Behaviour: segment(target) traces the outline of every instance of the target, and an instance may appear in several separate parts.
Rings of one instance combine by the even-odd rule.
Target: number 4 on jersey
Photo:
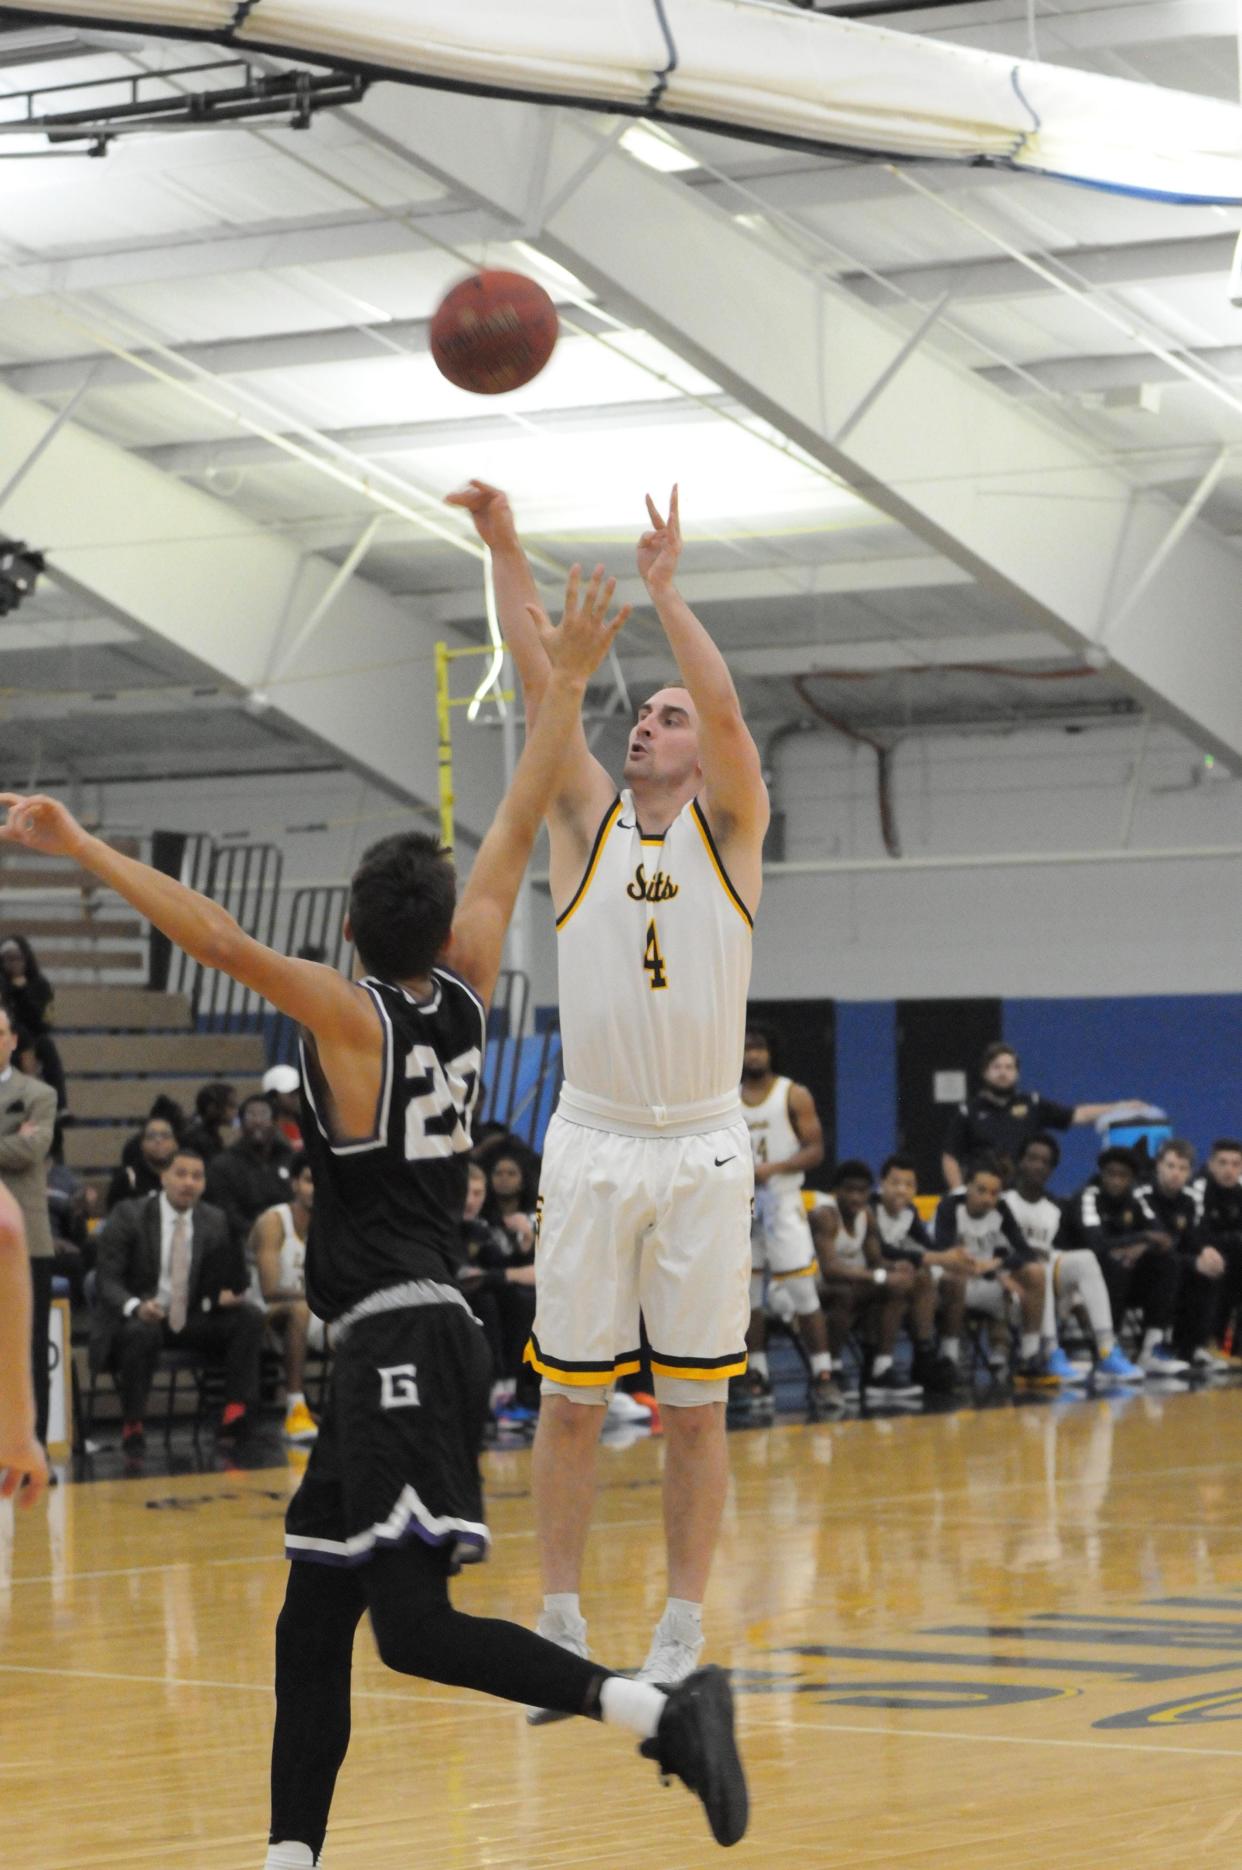
[[[642,966],[649,975],[649,985],[653,991],[667,989],[668,981],[664,959],[660,949],[655,919],[651,918],[647,931]]]

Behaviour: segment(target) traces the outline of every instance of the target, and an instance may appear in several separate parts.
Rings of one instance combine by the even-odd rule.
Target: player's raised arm
[[[481,480],[473,480],[447,497],[447,503],[469,512],[479,536],[490,552],[497,613],[502,635],[513,657],[522,689],[528,735],[533,729],[550,674],[550,662],[544,639],[551,627],[517,530],[509,500],[503,491]],[[563,752],[560,776],[548,809],[556,814],[582,820],[582,829],[589,839],[616,792],[611,779],[589,750],[579,713]]]
[[[604,582],[602,568],[597,569],[583,593],[579,567],[570,571],[561,627],[553,628],[536,605],[531,605],[531,620],[549,659],[549,675],[539,711],[508,790],[473,865],[454,920],[450,959],[485,1001],[489,999],[499,971],[504,940],[520,884],[540,826],[561,781],[567,747],[581,730],[581,708],[588,680],[600,666],[631,610],[627,605],[611,619],[607,617],[616,581]]]
[[[640,537],[637,554],[638,567],[697,713],[706,809],[717,834],[761,842],[770,813],[759,753],[744,720],[736,691],[724,657],[674,583],[682,549],[678,487],[673,487],[666,519],[649,496],[645,499],[652,527]]]
[[[225,973],[257,993],[328,1044],[347,1050],[374,1048],[376,1028],[374,1009],[368,993],[325,965],[285,956],[244,934],[234,917],[219,904],[138,860],[119,853],[80,825],[64,805],[49,796],[0,793],[0,810],[7,810],[7,819],[0,826],[0,840],[47,854],[72,858],[124,898],[194,960]]]

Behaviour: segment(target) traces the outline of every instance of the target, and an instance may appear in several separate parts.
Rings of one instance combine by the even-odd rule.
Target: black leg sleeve
[[[349,1745],[352,1654],[355,1632],[366,1602],[356,1570],[299,1561],[291,1564],[285,1602],[276,1626],[276,1716],[272,1749],[270,1842],[305,1842],[316,1857],[322,1850],[335,1783]]]
[[[413,1540],[406,1546],[374,1556],[360,1571],[379,1654],[386,1665],[399,1672],[569,1714],[599,1717],[599,1691],[610,1671],[570,1653],[521,1626],[504,1621],[469,1616],[453,1609],[448,1594],[445,1554]]]
[[[1101,1270],[1108,1293],[1113,1317],[1114,1330],[1119,1334],[1124,1318],[1134,1277],[1134,1270],[1105,1252],[1098,1256]]]

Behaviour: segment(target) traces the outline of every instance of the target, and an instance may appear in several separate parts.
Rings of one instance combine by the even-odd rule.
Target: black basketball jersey
[[[423,1003],[396,985],[369,977],[361,983],[376,1004],[383,1041],[381,1091],[371,1136],[334,1143],[320,1115],[325,1081],[310,1034],[301,1039],[303,1132],[315,1180],[315,1208],[306,1261],[307,1296],[314,1313],[331,1322],[377,1291],[412,1280],[456,1281],[462,1214],[466,1196],[471,1129],[486,1042],[485,1010],[479,998],[457,976],[436,968],[433,995]]]

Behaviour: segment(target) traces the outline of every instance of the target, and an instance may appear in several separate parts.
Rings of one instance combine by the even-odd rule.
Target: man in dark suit
[[[47,1209],[47,1161],[53,1142],[57,1106],[55,1092],[40,1080],[19,1071],[12,1062],[18,1046],[18,1036],[7,1012],[0,1006],[0,1177],[21,1210],[29,1252],[32,1290],[32,1359],[36,1409],[36,1432],[39,1442],[46,1443],[49,1389],[48,1328],[52,1286],[53,1248]]]
[[[244,1255],[233,1239],[224,1213],[202,1200],[207,1172],[201,1155],[179,1147],[163,1173],[161,1194],[120,1203],[98,1235],[98,1310],[90,1348],[93,1368],[114,1364],[122,1403],[124,1451],[140,1453],[144,1440],[143,1420],[150,1384],[162,1348],[195,1350],[223,1361],[226,1399],[219,1434],[233,1440],[245,1434],[258,1399],[263,1315],[246,1301],[247,1280]]]

